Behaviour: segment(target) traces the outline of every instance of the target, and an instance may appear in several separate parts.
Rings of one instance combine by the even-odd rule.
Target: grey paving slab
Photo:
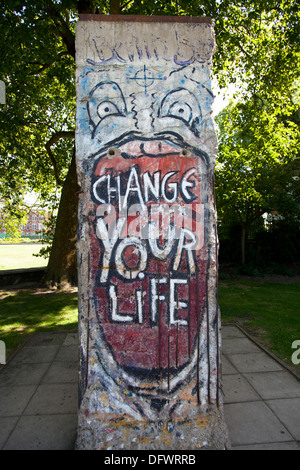
[[[17,355],[14,359],[14,363],[9,363],[2,369],[0,379],[0,387],[5,386],[37,384],[39,384],[42,378],[46,372],[50,365],[50,363],[23,363],[17,361]]]
[[[78,338],[78,333],[68,333],[62,345],[65,346],[78,346],[79,339]]]
[[[293,451],[298,450],[300,450],[300,445],[299,443],[295,441],[290,441],[292,442],[278,442],[274,443],[258,444],[239,446],[232,446],[231,450],[257,450],[255,451],[264,450],[282,450],[280,451],[289,450]]]
[[[225,355],[223,355],[222,360],[222,372],[223,376],[229,374],[237,374],[238,372],[238,371],[232,364]]]
[[[226,325],[226,326],[223,325],[221,329],[221,333],[222,337],[223,340],[229,338],[235,338],[237,337],[244,338],[245,336],[241,330],[240,330],[235,326]]]
[[[16,416],[14,417],[0,417],[0,449],[2,448],[15,426],[19,418],[20,417]]]
[[[25,410],[23,415],[44,414],[60,414],[77,413],[77,386],[74,384],[41,384],[33,396]]]
[[[72,345],[64,346],[65,345],[61,346],[55,358],[56,361],[69,361],[78,360],[78,345]]]
[[[78,383],[78,361],[54,361],[47,372],[42,381],[42,383]]]
[[[54,358],[58,351],[60,345],[53,345],[49,346],[41,345],[39,346],[25,347],[20,350],[17,355],[13,357],[11,361],[11,365],[23,363],[33,364],[46,362],[50,363]]]
[[[40,333],[36,333],[29,338],[26,342],[23,347],[26,348],[26,347],[41,346],[46,346],[61,345],[64,341],[67,335],[67,333],[63,332],[59,333],[53,332],[38,332]]]
[[[29,402],[34,393],[36,389],[36,385],[22,385],[20,386],[12,386],[0,387],[0,416],[17,416],[21,415],[24,410]]]
[[[284,426],[264,402],[260,401],[255,402],[246,403],[226,404],[224,406],[224,413],[232,446],[243,445],[290,441],[294,439]]]
[[[254,388],[264,400],[274,399],[279,398],[291,398],[300,397],[300,382],[293,376],[289,372],[285,371],[279,371],[277,372],[256,373],[248,374],[244,374],[244,375]]]
[[[281,399],[273,400],[266,401],[267,404],[285,426],[288,430],[295,440],[300,441],[300,398],[289,398],[285,399]]]
[[[77,414],[68,414],[66,415],[26,416],[21,417],[17,425],[11,434],[2,450],[73,450],[76,438],[77,420]]]
[[[240,354],[230,354],[226,357],[230,362],[239,372],[244,373],[261,372],[274,371],[278,371],[283,370],[282,366],[276,361],[263,352],[252,352],[254,353]]]
[[[253,401],[260,400],[260,396],[255,392],[247,380],[243,376],[239,374],[233,375],[227,375],[223,377],[224,403],[233,403]]]
[[[245,337],[232,337],[228,338],[225,338],[222,342],[222,350],[225,355],[241,353],[247,353],[255,352],[259,351],[259,348],[249,339]]]

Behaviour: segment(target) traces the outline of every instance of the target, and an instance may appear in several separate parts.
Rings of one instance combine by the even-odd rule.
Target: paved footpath
[[[39,333],[32,336],[26,343],[0,371],[0,450],[72,450],[76,439],[77,415],[78,340],[77,333]],[[270,450],[300,450],[300,381],[282,365],[263,351],[237,327],[227,325],[222,327],[223,353],[223,384],[225,416],[233,450],[263,449]]]

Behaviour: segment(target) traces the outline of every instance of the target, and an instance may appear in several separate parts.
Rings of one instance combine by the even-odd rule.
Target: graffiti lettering
[[[177,249],[174,257],[173,270],[177,271],[183,258],[183,254],[186,253],[190,273],[195,274],[195,262],[193,254],[198,242],[198,238],[196,234],[186,228],[181,227],[179,241],[175,240],[173,227],[169,226],[170,237],[166,242],[164,248],[160,248],[157,233],[155,238],[153,237],[155,233],[153,223],[149,223],[149,227],[148,247],[143,239],[135,237],[128,237],[121,239],[121,232],[126,223],[126,218],[119,218],[112,232],[111,238],[109,238],[109,233],[103,218],[101,217],[97,219],[96,235],[103,244],[104,249],[100,281],[104,285],[107,281],[111,264],[115,264],[116,270],[121,277],[126,280],[134,280],[141,273],[145,270],[148,263],[148,256],[152,256],[157,259],[162,260],[166,260],[174,252],[173,248]],[[124,257],[124,251],[131,246],[138,257],[138,261],[134,268],[127,266]]]
[[[146,207],[146,203],[152,200],[157,202],[161,199],[168,203],[174,203],[180,194],[184,201],[188,203],[198,198],[192,191],[195,186],[195,181],[190,178],[195,177],[196,169],[192,168],[188,169],[182,176],[179,182],[173,181],[178,172],[174,171],[167,172],[162,178],[161,170],[154,172],[151,178],[150,172],[146,172],[139,178],[138,168],[134,165],[128,174],[121,173],[118,175],[106,174],[98,178],[93,182],[92,189],[92,194],[94,199],[97,204],[105,204],[118,203],[120,211],[128,206],[129,199],[140,203],[142,210]]]
[[[117,229],[117,238],[136,237],[147,240],[152,244],[152,250],[157,258],[165,259],[172,248],[171,246],[162,248],[158,246],[157,240],[160,238],[170,245],[173,241],[182,239],[182,228],[187,229],[186,235],[190,232],[197,233],[193,249],[200,249],[203,245],[203,236],[204,204],[193,203],[189,206],[178,203],[170,205],[166,204],[152,204],[144,209],[141,208],[140,204],[133,204],[127,208],[118,212],[113,204],[104,204],[97,207],[96,212],[96,231],[98,239],[110,240],[115,238]]]
[[[183,66],[190,65],[195,61],[203,63],[214,47],[212,42],[200,42],[192,44],[189,39],[179,37],[177,31],[173,37],[173,43],[177,45],[174,50],[174,55],[170,55],[170,51],[165,40],[154,36],[151,39],[147,40],[136,37],[131,40],[126,39],[120,40],[114,43],[97,38],[92,38],[90,45],[91,51],[97,56],[98,61],[88,58],[87,63],[94,65],[101,65],[110,63],[114,60],[120,63],[129,63],[137,61],[145,61],[153,59],[157,61],[162,60],[166,62],[172,62],[178,65]],[[167,32],[172,35],[171,31]]]
[[[185,278],[172,278],[163,277],[159,279],[152,277],[150,281],[149,288],[150,323],[152,327],[157,326],[159,319],[159,304],[163,302],[166,303],[167,307],[166,324],[171,325],[188,326],[188,320],[184,318],[179,318],[179,312],[183,310],[188,310],[189,304],[187,299],[180,299],[179,301],[177,286],[182,285],[187,285],[189,279]],[[108,288],[108,293],[110,301],[110,314],[112,323],[135,323],[142,324],[146,322],[143,297],[146,293],[140,286],[135,292],[135,313],[119,313],[118,291],[117,286],[111,283]],[[166,294],[159,293],[159,285],[166,285],[169,281],[169,286],[168,295]]]

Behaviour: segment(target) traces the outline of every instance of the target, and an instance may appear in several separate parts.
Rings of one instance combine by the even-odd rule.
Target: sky
[[[213,112],[213,116],[216,117],[219,112],[226,106],[229,104],[229,101],[233,96],[235,89],[235,84],[229,85],[229,87],[225,89],[227,90],[220,90],[215,80],[212,80],[212,90],[215,96],[215,98],[212,107]]]

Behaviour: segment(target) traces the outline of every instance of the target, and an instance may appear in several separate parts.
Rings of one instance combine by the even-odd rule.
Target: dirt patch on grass
[[[14,288],[10,289],[0,290],[0,301],[3,300],[8,297],[11,296],[17,295],[18,293],[23,292],[30,293],[31,295],[45,297],[60,293],[65,294],[71,294],[79,292],[77,287],[67,287],[69,288],[59,289],[61,290],[54,288]]]
[[[54,287],[55,288],[38,288],[32,291],[33,296],[34,295],[47,296],[54,294],[62,293],[63,294],[70,294],[79,292],[77,287],[69,287],[62,289],[58,289]]]
[[[270,350],[270,344],[267,338],[266,339],[267,333],[264,329],[258,327],[250,326],[248,322],[251,320],[240,319],[240,320],[241,321],[237,322],[238,326],[239,326],[255,340],[259,343],[265,348]]]

